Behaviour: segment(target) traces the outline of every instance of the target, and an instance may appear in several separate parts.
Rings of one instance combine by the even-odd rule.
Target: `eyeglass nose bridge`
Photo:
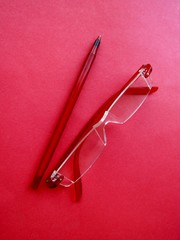
[[[109,113],[108,111],[105,111],[103,116],[102,117],[93,127],[95,129],[99,127],[105,120],[107,117]]]
[[[124,122],[120,122],[119,118],[115,115],[108,111],[105,111],[105,112],[103,116],[98,123],[96,123],[93,127],[99,137],[105,146],[107,143],[107,139],[106,132],[105,128],[108,123],[121,124]]]

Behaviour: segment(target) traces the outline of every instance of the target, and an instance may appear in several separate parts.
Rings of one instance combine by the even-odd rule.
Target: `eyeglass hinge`
[[[59,172],[55,170],[54,170],[50,177],[46,179],[46,185],[47,183],[48,187],[53,188],[58,186],[61,181],[62,183],[63,177],[64,179],[63,175],[59,174]]]
[[[143,74],[145,78],[149,77],[150,73],[151,75],[152,70],[152,66],[149,64],[145,64],[147,65],[143,65],[139,71],[139,72]]]

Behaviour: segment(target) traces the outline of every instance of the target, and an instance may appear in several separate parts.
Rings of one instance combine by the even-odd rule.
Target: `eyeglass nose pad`
[[[102,124],[96,128],[95,129],[96,132],[98,136],[104,145],[106,145],[107,141],[105,128],[105,124]]]

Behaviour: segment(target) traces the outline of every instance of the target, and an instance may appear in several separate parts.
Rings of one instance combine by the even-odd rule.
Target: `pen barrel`
[[[96,40],[87,58],[76,83],[72,90],[69,98],[66,104],[60,119],[56,126],[56,127],[51,138],[42,158],[39,166],[34,179],[33,182],[32,186],[33,188],[37,188],[47,168],[56,148],[64,130],[66,126],[68,120],[71,114],[75,104],[78,98],[82,88],[84,84],[92,65],[95,58],[96,54],[99,44]]]

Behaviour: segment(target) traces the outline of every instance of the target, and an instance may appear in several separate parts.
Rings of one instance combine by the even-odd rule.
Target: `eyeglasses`
[[[87,125],[70,147],[63,158],[60,161],[57,167],[46,181],[49,187],[53,187],[59,185],[66,187],[68,187],[75,183],[83,177],[94,164],[103,151],[107,143],[106,127],[109,123],[118,124],[123,124],[127,122],[135,113],[139,109],[146,99],[152,88],[150,76],[152,69],[151,65],[147,64],[142,66],[131,78],[124,86],[124,87],[110,98],[98,111],[93,118]]]

